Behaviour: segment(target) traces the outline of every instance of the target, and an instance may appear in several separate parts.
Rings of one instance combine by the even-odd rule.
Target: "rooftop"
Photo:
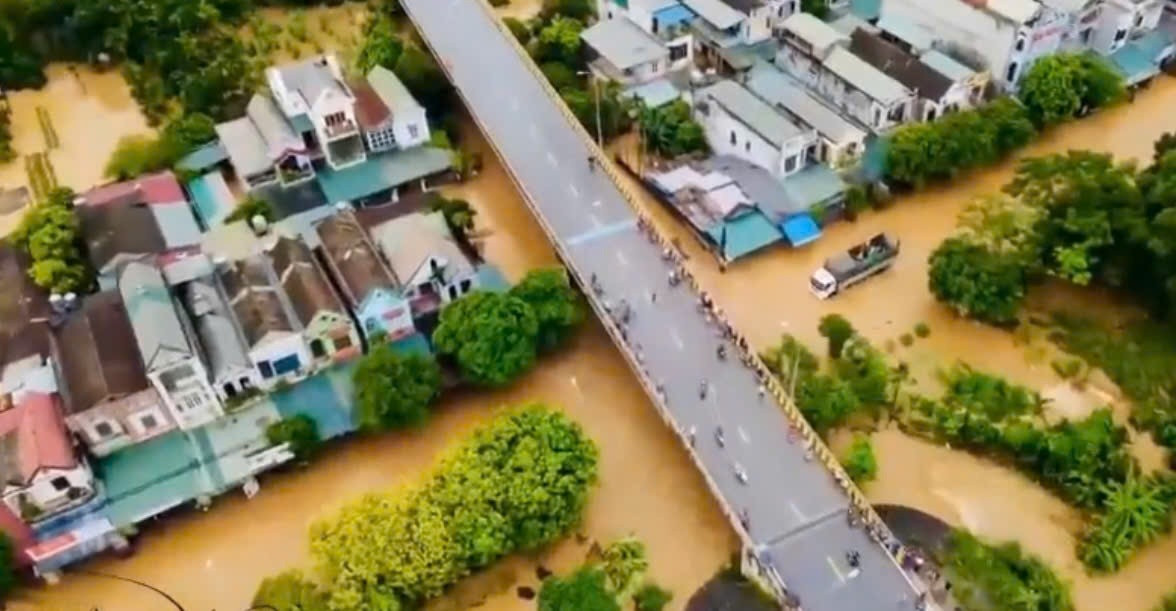
[[[254,175],[271,169],[275,160],[287,151],[300,152],[306,149],[302,139],[294,130],[275,103],[268,95],[255,94],[247,105],[246,116],[217,125],[215,129],[226,154],[237,171],[244,175]]]
[[[415,276],[431,257],[440,259],[442,267],[438,271],[446,282],[459,274],[471,273],[475,269],[454,239],[441,212],[408,214],[388,221],[371,228],[372,239],[379,247],[395,276],[407,281]]]
[[[220,291],[216,282],[210,276],[189,282],[182,287],[182,300],[190,315],[207,361],[210,374],[214,380],[251,366],[242,338],[230,315],[226,298]]]
[[[831,51],[824,64],[829,70],[853,86],[872,98],[884,103],[893,103],[909,96],[909,92],[903,85],[858,57],[845,48],[837,47]]]
[[[351,308],[358,308],[369,293],[378,288],[395,290],[399,283],[380,258],[354,214],[349,210],[344,210],[317,223],[314,228],[322,244],[324,257],[335,276],[343,293],[344,298]]]
[[[722,80],[702,91],[703,95],[723,107],[727,112],[778,148],[782,148],[787,140],[803,134],[802,130],[787,119],[768,104],[743,87],[730,80]]]
[[[803,86],[775,67],[765,62],[758,62],[748,73],[746,87],[754,93],[770,103],[791,113],[804,123],[810,126],[823,136],[835,142],[840,142],[857,139],[864,139],[867,135],[866,131],[856,126],[808,92]]]
[[[152,371],[193,356],[193,352],[162,273],[154,264],[141,261],[131,261],[122,267],[118,276],[118,287],[136,338],[142,360],[147,370]]]
[[[868,63],[896,80],[925,99],[939,100],[952,88],[953,81],[907,52],[883,39],[878,35],[859,29],[852,34],[849,48],[851,52]]]
[[[975,76],[976,72],[971,68],[961,63],[949,56],[937,50],[931,50],[922,54],[920,58],[923,63],[929,66],[955,82],[961,82]]]
[[[149,207],[141,205],[107,205],[103,206],[82,206],[74,209],[80,220],[81,233],[86,243],[91,262],[97,270],[102,271],[119,255],[133,255],[156,254],[166,251],[169,247],[158,225],[156,217]]]
[[[369,155],[366,161],[337,170],[326,166],[317,173],[317,182],[327,201],[333,204],[341,202],[353,202],[403,185],[409,182],[444,172],[451,167],[450,151],[427,146],[418,147],[373,155]]]
[[[393,115],[371,86],[365,81],[357,81],[350,84],[356,100],[355,107],[356,120],[366,131],[379,127]]]
[[[262,255],[255,255],[248,258],[233,262],[221,268],[218,273],[235,316],[248,346],[252,348],[258,347],[270,333],[292,332],[295,328],[288,316],[275,284],[269,264]]]
[[[985,7],[991,12],[1008,19],[1019,24],[1027,22],[1033,18],[1039,13],[1041,6],[1034,0],[987,0],[980,5]]]
[[[304,326],[309,325],[318,313],[323,311],[344,312],[344,308],[315,260],[311,251],[302,241],[281,236],[270,250],[270,256],[276,273],[296,315]]]
[[[274,68],[280,75],[287,88],[299,94],[309,108],[325,93],[346,97],[350,97],[345,84],[337,77],[327,55],[318,55],[302,61],[276,67]]]
[[[877,27],[906,44],[911,49],[918,53],[932,49],[935,39],[935,34],[922,25],[895,14],[885,14],[878,20]]]
[[[87,297],[79,310],[72,315],[55,336],[59,363],[65,388],[66,411],[71,414],[84,412],[105,400],[139,392],[148,388],[148,381],[137,349],[135,336],[118,290],[110,290]]]
[[[684,4],[712,26],[718,29],[723,30],[733,27],[741,23],[746,16],[742,13],[732,8],[721,0],[682,0]]]
[[[783,24],[783,28],[798,39],[808,44],[817,55],[824,56],[834,46],[846,41],[846,36],[830,25],[808,13],[798,12],[787,18]]]
[[[624,70],[669,57],[669,51],[661,43],[628,19],[604,19],[581,32],[583,41],[617,69]]]
[[[136,204],[163,204],[181,202],[186,202],[186,198],[174,174],[170,170],[146,175],[128,181],[111,183],[90,189],[75,199],[75,204],[81,206],[125,205]]]
[[[376,66],[369,71],[366,76],[367,84],[393,115],[411,110],[423,108],[398,77],[390,70],[382,66]]]
[[[754,10],[761,7],[765,4],[764,0],[722,0],[723,3],[734,9],[749,15]]]
[[[40,469],[47,468],[69,469],[77,466],[78,462],[72,448],[71,439],[66,429],[56,396],[39,393],[27,393],[21,403],[0,412],[0,479],[9,485],[22,486],[28,485]]]
[[[0,241],[0,342],[5,335],[11,335],[33,322],[47,322],[50,312],[48,298],[45,292],[34,284],[28,274],[29,261],[26,255],[6,241]],[[0,356],[4,356],[2,349],[0,349]]]

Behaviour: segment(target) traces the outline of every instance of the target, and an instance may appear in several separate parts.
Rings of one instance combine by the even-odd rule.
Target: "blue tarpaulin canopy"
[[[661,26],[673,26],[693,20],[695,15],[690,9],[681,4],[675,4],[656,11],[652,14]]]
[[[799,247],[814,241],[820,237],[821,232],[817,224],[810,214],[801,214],[793,216],[781,223],[781,228],[790,243],[793,247]]]

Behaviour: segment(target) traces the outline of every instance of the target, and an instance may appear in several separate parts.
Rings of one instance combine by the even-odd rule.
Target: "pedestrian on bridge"
[[[708,390],[708,384],[706,380],[702,380],[699,387],[699,396],[701,400],[705,400],[707,398]]]

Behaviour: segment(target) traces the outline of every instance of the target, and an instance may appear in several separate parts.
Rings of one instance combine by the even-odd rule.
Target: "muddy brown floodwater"
[[[634,534],[648,545],[652,577],[674,592],[676,609],[735,551],[735,540],[701,479],[669,430],[665,427],[602,329],[592,322],[571,348],[540,363],[534,372],[507,390],[447,397],[433,420],[419,431],[346,441],[325,454],[304,471],[263,477],[261,493],[251,501],[235,494],[216,500],[209,513],[187,513],[144,528],[135,556],[127,559],[102,559],[81,568],[142,580],[170,593],[191,611],[244,609],[262,577],[292,567],[307,567],[307,527],[315,519],[363,493],[413,481],[432,464],[442,450],[492,415],[496,407],[536,400],[563,407],[598,442],[601,452],[601,476],[581,530],[590,540],[606,541]],[[551,247],[493,156],[487,151],[484,173],[450,193],[468,198],[478,209],[485,251],[512,279],[533,267],[555,263]],[[141,588],[104,579],[69,574],[60,585],[24,592],[10,609],[68,611],[158,611],[166,607]],[[533,609],[534,603],[517,599],[515,585],[537,585],[534,558],[513,558],[463,582],[455,592],[431,605],[435,609],[468,609],[485,598],[484,610],[503,611]],[[551,569],[566,572],[581,562],[589,548],[571,539],[539,554],[539,560]],[[481,149],[480,137],[468,133],[462,142]]]
[[[642,203],[666,233],[679,237],[691,255],[692,269],[742,331],[759,347],[769,346],[784,332],[792,333],[818,351],[824,347],[816,328],[821,315],[840,312],[874,343],[909,365],[920,390],[935,391],[935,370],[961,360],[1034,388],[1055,399],[1056,416],[1079,416],[1103,404],[1112,404],[1118,420],[1124,421],[1129,407],[1105,377],[1078,393],[1054,374],[1049,363],[1056,351],[1037,333],[1010,333],[960,318],[934,301],[926,289],[926,259],[939,242],[953,231],[960,209],[975,197],[998,190],[1009,179],[1015,163],[1011,162],[960,179],[950,185],[895,199],[891,208],[861,216],[856,223],[839,223],[828,228],[820,241],[798,251],[782,249],[760,254],[721,273],[683,225],[642,192]],[[1146,611],[1176,585],[1176,534],[1147,548],[1115,576],[1094,579],[1084,574],[1073,550],[1080,518],[1065,504],[1016,472],[960,452],[937,447],[892,430],[875,436],[881,473],[866,491],[877,502],[907,504],[996,540],[1014,539],[1049,562],[1075,585],[1075,597],[1080,611]],[[1163,78],[1131,103],[1051,131],[1022,154],[1027,156],[1081,149],[1104,151],[1122,158],[1150,159],[1153,141],[1162,133],[1176,129],[1176,79]],[[826,302],[819,301],[807,291],[808,276],[826,257],[880,231],[892,232],[902,241],[902,251],[892,270]],[[1051,285],[1037,291],[1030,301],[1043,307],[1063,305],[1119,314],[1128,307],[1095,290],[1078,291]],[[1162,453],[1146,438],[1132,448],[1145,466],[1159,466]],[[922,321],[930,327],[931,335],[906,348],[896,340]]]

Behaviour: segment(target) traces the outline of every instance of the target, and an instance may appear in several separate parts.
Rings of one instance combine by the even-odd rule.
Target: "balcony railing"
[[[358,128],[355,121],[347,120],[343,122],[326,125],[324,131],[327,137],[333,139],[350,136],[358,133]]]

